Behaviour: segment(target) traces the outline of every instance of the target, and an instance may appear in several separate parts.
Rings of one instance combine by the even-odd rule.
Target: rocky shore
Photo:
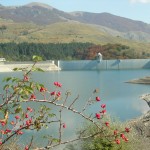
[[[150,84],[150,76],[146,76],[146,77],[141,78],[128,81],[126,81],[126,83],[130,83],[139,84]]]
[[[140,136],[144,136],[145,138],[149,138],[149,142],[150,140],[150,110],[149,111],[140,117],[135,119],[134,119],[132,123],[133,123],[133,127],[136,129]],[[140,98],[146,102],[148,105],[150,109],[150,95],[150,94],[145,94],[140,97]]]
[[[150,146],[150,110],[148,112],[137,118],[133,119],[128,122],[128,124],[135,132],[137,139],[136,137],[137,142],[138,140],[140,144],[139,143],[137,148],[135,145],[135,149],[138,150],[149,150]],[[150,107],[150,94],[145,94],[140,97],[140,98],[145,101],[147,101],[145,102],[149,105],[149,109]]]
[[[137,149],[140,149],[145,150],[149,150],[150,144],[150,110],[148,112],[137,118],[133,119],[130,121],[129,122],[130,126],[134,129],[136,133],[138,138],[142,141],[141,146],[142,147]],[[146,76],[146,77],[141,78],[128,81],[125,83],[141,84],[148,84],[146,85],[150,84],[150,76]],[[150,109],[150,107],[150,93],[146,94],[143,94],[140,98],[146,102],[148,105]]]

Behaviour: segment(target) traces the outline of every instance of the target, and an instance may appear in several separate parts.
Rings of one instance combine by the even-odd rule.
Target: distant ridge
[[[119,16],[114,15],[106,12],[102,13],[80,12],[79,11],[68,13],[57,9],[50,6],[46,4],[34,2],[26,5],[13,8],[7,7],[0,8],[0,17],[6,19],[11,19],[18,22],[32,22],[39,25],[46,25],[54,23],[59,22],[70,20],[78,21],[79,22],[83,23],[99,25],[107,27],[116,30],[120,32],[136,31],[147,32],[145,33],[150,33],[150,25],[141,21],[137,21]]]
[[[61,22],[62,23],[70,22],[75,23],[81,23],[85,25],[91,26],[97,30],[101,32],[101,31],[108,35],[109,34],[112,36],[116,37],[120,37],[126,39],[140,41],[145,42],[149,42],[150,40],[150,24],[145,23],[141,21],[138,21],[123,17],[114,15],[106,12],[102,13],[96,13],[77,11],[68,13],[57,9],[46,4],[34,2],[23,6],[15,6],[11,7],[11,6],[7,7],[0,5],[0,19],[3,20],[11,20],[16,23],[32,23],[36,25],[40,25],[41,27],[46,26],[48,26],[56,23],[60,23],[60,26],[62,26]],[[75,31],[75,28],[70,29]]]
[[[52,10],[54,8],[50,6],[49,5],[37,2],[33,2],[31,3],[30,3],[26,5],[23,6],[32,7],[37,7],[37,6],[45,8]]]
[[[137,21],[130,19],[114,15],[104,12],[106,13],[97,13],[81,12],[74,12],[73,14],[75,17],[75,19],[81,22],[86,23],[100,25],[113,29],[123,32],[132,31],[142,31],[150,33],[150,25],[141,21]]]

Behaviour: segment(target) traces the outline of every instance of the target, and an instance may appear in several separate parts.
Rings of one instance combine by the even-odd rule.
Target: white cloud
[[[131,3],[139,3],[137,2],[142,3],[150,3],[150,0],[130,0]]]

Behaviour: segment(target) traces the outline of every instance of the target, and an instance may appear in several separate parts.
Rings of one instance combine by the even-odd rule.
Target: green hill
[[[32,23],[16,23],[10,20],[6,20],[2,19],[0,21],[0,26],[5,25],[7,29],[2,32],[0,32],[0,39],[1,43],[12,42],[19,43],[23,42],[36,43],[60,43],[81,42],[88,42],[96,44],[100,44],[103,45],[109,43],[113,44],[118,43],[129,46],[131,48],[135,49],[137,53],[144,53],[142,52],[150,53],[150,43],[138,42],[124,39],[119,36],[113,36],[94,26],[73,21],[71,22],[64,22],[51,24],[46,26],[42,26],[36,25]]]

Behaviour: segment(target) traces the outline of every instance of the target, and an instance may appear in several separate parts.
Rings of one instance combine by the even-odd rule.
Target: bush
[[[125,145],[128,141],[128,140],[125,134],[131,130],[128,128],[124,128],[120,130],[118,127],[116,131],[109,119],[105,119],[106,108],[106,104],[101,104],[101,109],[93,115],[88,115],[86,110],[94,103],[99,103],[101,100],[98,95],[98,91],[97,89],[92,92],[92,96],[88,99],[81,110],[75,109],[75,104],[78,100],[79,97],[77,97],[72,101],[68,101],[70,94],[69,90],[64,94],[65,96],[63,99],[61,90],[62,84],[58,82],[54,82],[54,90],[50,90],[46,88],[43,84],[36,82],[31,78],[32,71],[42,71],[42,69],[35,67],[36,63],[41,60],[41,57],[33,56],[34,63],[32,67],[26,68],[14,68],[14,71],[23,71],[23,78],[11,77],[7,77],[3,80],[7,83],[4,87],[4,92],[0,94],[2,100],[0,106],[1,114],[0,125],[1,123],[1,128],[0,132],[1,136],[0,142],[1,148],[6,147],[14,137],[17,137],[18,139],[29,131],[34,133],[39,132],[39,134],[44,133],[46,134],[44,136],[47,141],[39,145],[38,148],[34,145],[38,145],[34,142],[34,138],[31,133],[27,135],[28,143],[22,147],[25,150],[33,149],[40,150],[53,148],[63,144],[65,144],[77,141],[83,141],[81,147],[85,150],[89,148],[98,150],[102,148],[109,149],[114,148],[114,145],[119,145],[121,146],[124,141]],[[80,130],[75,138],[71,139],[63,140],[63,132],[67,132],[67,124],[65,123],[62,115],[64,110],[67,110],[69,114],[71,112],[81,117],[87,122],[83,130]],[[56,130],[57,136],[53,136],[43,131],[52,126],[56,126]],[[57,112],[53,113],[51,109],[53,106],[57,107]],[[16,141],[16,146],[18,146],[20,141]],[[31,106],[35,103],[35,108]]]
[[[107,115],[104,120],[108,122],[109,122],[109,126],[104,127],[103,125],[102,127],[103,131],[94,137],[87,139],[83,140],[80,142],[81,148],[83,150],[120,150],[131,150],[131,136],[133,133],[134,132],[130,133],[131,129],[125,127],[128,126],[120,122],[116,119],[114,119],[107,114]],[[95,133],[97,129],[95,126],[91,125],[89,129],[89,125],[88,127],[86,124],[82,130],[86,130],[86,134],[91,134]],[[99,123],[101,124],[100,121]],[[102,138],[105,137],[107,138]]]

